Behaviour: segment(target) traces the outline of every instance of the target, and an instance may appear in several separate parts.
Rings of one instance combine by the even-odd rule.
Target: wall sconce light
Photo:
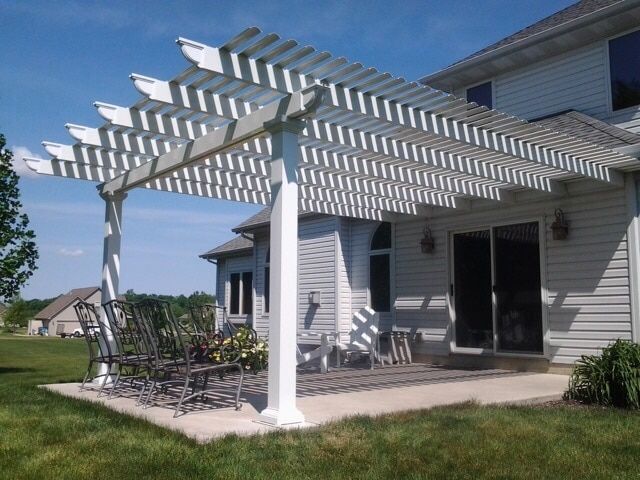
[[[433,238],[429,227],[425,225],[423,232],[423,237],[420,242],[421,248],[422,253],[432,253],[434,250],[435,243]]]
[[[557,208],[555,211],[555,221],[552,223],[551,228],[554,240],[565,240],[568,236],[568,230],[569,232],[568,223],[565,221],[563,209]]]

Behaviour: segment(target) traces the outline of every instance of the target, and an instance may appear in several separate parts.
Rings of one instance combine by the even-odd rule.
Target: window
[[[492,83],[491,81],[466,89],[466,97],[468,102],[474,102],[480,105],[486,106],[490,109],[494,108],[493,107],[492,96]]]
[[[265,261],[264,276],[264,313],[269,313],[270,309],[270,249],[268,249],[266,255]]]
[[[390,260],[392,232],[390,223],[385,222],[380,225],[373,234],[371,241],[369,259],[369,277],[370,299],[370,305],[376,312],[389,312],[391,304],[391,294],[390,281],[391,275],[390,264]]]
[[[635,32],[610,40],[609,45],[610,79],[611,83],[612,107],[613,111],[639,105],[640,105],[640,30]]]
[[[253,304],[252,299],[252,282],[253,272],[242,272],[240,273],[234,273],[230,274],[230,298],[229,313],[233,315],[248,315],[252,314],[252,308]]]

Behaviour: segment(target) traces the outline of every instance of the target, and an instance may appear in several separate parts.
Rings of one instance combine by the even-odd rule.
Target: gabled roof
[[[557,132],[565,133],[573,136],[599,145],[606,148],[617,148],[625,146],[640,144],[640,135],[638,135],[585,114],[574,110],[570,110],[533,120],[532,122]]]
[[[563,53],[637,28],[640,23],[640,0],[582,0],[565,8],[471,54],[445,68],[425,76],[420,81],[424,84],[451,92],[490,79],[495,76]]]
[[[40,320],[51,320],[58,314],[72,304],[79,298],[86,300],[97,291],[101,291],[99,287],[86,287],[84,288],[80,288],[74,289],[65,294],[61,295],[46,307],[35,315],[33,319]]]
[[[253,241],[243,236],[239,235],[238,236],[227,242],[201,255],[200,258],[209,259],[238,255],[244,253],[251,253],[253,248]]]
[[[537,22],[482,49],[477,51],[453,64],[454,65],[497,49],[501,47],[515,43],[537,34],[587,15],[603,8],[624,0],[582,0],[563,9]]]
[[[267,206],[261,210],[256,214],[250,217],[232,229],[233,232],[237,233],[242,232],[260,227],[269,225],[270,221],[271,211],[271,207]]]

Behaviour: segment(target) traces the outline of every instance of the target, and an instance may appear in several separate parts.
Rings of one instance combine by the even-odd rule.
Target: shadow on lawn
[[[21,373],[34,372],[37,370],[32,368],[9,367],[0,367],[0,375],[5,374]]]

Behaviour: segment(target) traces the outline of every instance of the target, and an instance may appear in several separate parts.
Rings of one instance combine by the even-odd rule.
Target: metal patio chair
[[[221,343],[224,337],[224,325],[220,325],[218,321],[218,312],[224,312],[226,308],[211,304],[189,304],[189,312],[192,323],[192,327],[195,338],[199,337],[207,341],[212,341]],[[224,313],[223,314],[223,322],[224,320]]]
[[[336,338],[337,362],[337,366],[340,367],[340,360],[341,352],[350,353],[356,352],[369,354],[371,369],[374,369],[375,360],[379,357],[380,348],[379,343],[379,314],[369,307],[364,307],[354,314],[352,318],[351,329],[349,333],[349,338],[343,341],[339,332]]]
[[[113,353],[118,369],[109,394],[110,399],[122,379],[130,380],[130,385],[134,385],[136,378],[144,381],[143,391],[148,381],[150,360],[149,349],[140,325],[135,318],[135,311],[133,303],[120,300],[114,300],[102,305],[112,333],[115,346]]]
[[[99,316],[94,305],[78,298],[74,308],[84,336],[88,349],[88,353],[89,359],[86,373],[79,390],[84,390],[87,381],[93,381],[98,378],[103,377],[98,393],[99,397],[102,393],[104,388],[111,374],[115,362],[110,341],[111,336],[107,326],[99,321]],[[98,363],[107,364],[107,371],[103,374],[98,374],[90,378],[93,366]]]
[[[227,363],[217,364],[203,360],[206,356],[194,356],[191,350],[190,335],[180,324],[172,313],[168,302],[156,300],[144,300],[135,305],[137,317],[146,331],[151,350],[151,359],[150,368],[151,380],[143,408],[147,408],[152,394],[159,389],[166,391],[171,384],[181,384],[182,388],[180,396],[175,409],[174,417],[178,416],[184,402],[197,396],[205,398],[207,393],[217,392],[217,388],[208,388],[209,377],[213,374],[221,374],[234,370],[238,372],[238,380],[235,397],[235,407],[237,411],[242,407],[239,401],[241,392],[244,374],[242,366],[237,360]],[[187,395],[190,386],[192,392]]]

